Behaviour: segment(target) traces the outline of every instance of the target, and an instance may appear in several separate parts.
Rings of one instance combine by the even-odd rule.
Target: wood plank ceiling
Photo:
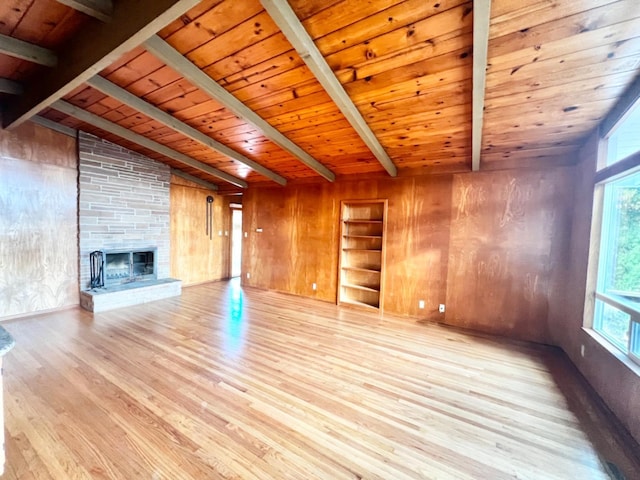
[[[162,0],[167,4],[182,4],[185,14],[178,13],[145,45],[147,35],[115,60],[95,60],[101,78],[84,77],[56,103],[55,95],[41,107],[40,115],[63,125],[88,131],[161,161],[194,176],[230,189],[269,182],[324,181],[351,175],[401,175],[471,170],[473,62],[473,1],[458,0],[368,0],[289,0],[302,34],[308,34],[352,104],[345,109],[314,75],[307,53],[299,54],[259,0],[203,0],[189,5],[179,1]],[[640,63],[640,11],[635,0],[493,0],[491,7],[480,169],[563,165],[575,162],[577,149],[638,75]],[[91,16],[68,6],[95,2],[40,0],[10,0],[0,3],[0,34],[52,50],[62,59],[85,32],[108,20],[103,13]],[[0,53],[0,80],[18,89],[0,95],[5,110],[4,125],[10,128],[20,123],[17,104],[27,102],[17,92],[33,90],[48,67]],[[80,109],[163,146],[162,153],[135,143],[139,137],[95,126],[68,113]],[[361,116],[393,166],[385,169],[369,140],[350,124],[351,114]],[[163,59],[154,46],[165,46],[211,84],[203,85],[180,64]],[[102,0],[105,10],[113,10],[113,21],[125,14],[128,2]],[[147,103],[127,101],[127,92]],[[188,165],[179,160],[185,156],[193,160]]]

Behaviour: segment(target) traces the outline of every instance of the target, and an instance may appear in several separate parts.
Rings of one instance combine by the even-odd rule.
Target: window
[[[601,199],[601,226],[593,323],[593,329],[614,346],[633,360],[640,364],[640,172],[639,168],[640,134],[640,109],[636,105],[615,128],[607,138],[607,151],[606,167],[619,163],[615,168],[605,168],[599,172],[599,182],[596,186],[596,199]]]
[[[640,109],[637,104],[631,112],[612,133],[607,139],[607,152],[606,165],[610,165],[640,150]]]

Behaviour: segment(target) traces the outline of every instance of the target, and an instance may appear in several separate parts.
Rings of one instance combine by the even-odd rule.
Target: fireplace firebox
[[[104,282],[105,286],[127,283],[135,281],[141,281],[157,279],[157,248],[143,248],[134,250],[113,250],[104,252]]]

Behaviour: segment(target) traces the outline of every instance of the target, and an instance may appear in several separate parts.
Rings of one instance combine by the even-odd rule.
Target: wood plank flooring
[[[638,463],[619,442],[623,436],[585,392],[583,381],[556,349],[490,338],[403,318],[371,314],[303,298],[241,287],[235,282],[222,282],[185,288],[181,297],[94,315],[75,309],[3,323],[18,345],[6,356],[4,366],[7,464],[4,479],[418,479],[609,479],[603,459],[615,461],[630,479]]]

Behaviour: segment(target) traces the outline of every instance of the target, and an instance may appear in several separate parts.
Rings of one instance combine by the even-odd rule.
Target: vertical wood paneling
[[[243,202],[243,209],[248,197],[255,203],[252,208],[243,210],[243,230],[249,236],[243,240],[243,262],[242,275],[244,280],[247,284],[280,291],[299,293],[295,285],[299,280],[300,272],[294,268],[296,263],[304,260],[299,258],[299,252],[305,249],[300,237],[293,227],[300,220],[294,215],[297,198],[297,189],[288,189],[286,195],[279,195],[280,189],[266,188],[248,191]],[[268,204],[269,208],[259,208]],[[291,275],[295,270],[297,275]]]
[[[185,180],[172,176],[170,191],[170,243],[171,247],[170,268],[171,277],[182,280],[184,285],[188,285],[218,280],[229,277],[230,260],[229,256],[230,220],[229,197],[221,196]],[[208,195],[213,196],[213,234],[211,239],[206,233],[206,199]]]
[[[13,131],[0,131],[0,318],[78,304],[77,195],[77,156],[75,139],[51,131],[29,123]]]
[[[571,169],[556,169],[552,171],[516,172],[512,171],[473,175],[467,174],[454,176],[447,296],[447,323],[488,331],[513,337],[545,342],[550,341],[547,325],[550,298],[554,290],[552,272],[557,249],[564,251],[569,240],[568,235],[558,235],[570,221]]]
[[[244,231],[248,232],[243,257],[243,281],[250,285],[313,297],[332,302],[336,300],[337,269],[338,221],[339,200],[336,203],[335,194],[327,185],[317,184],[282,189],[278,188],[250,189],[245,196],[243,203]],[[313,292],[312,283],[317,283],[317,290]],[[262,233],[255,232],[259,228],[263,229]],[[252,276],[247,279],[247,272]]]
[[[306,187],[297,191],[294,215],[295,221],[291,239],[299,246],[292,249],[294,270],[301,273],[294,287],[299,294],[323,298],[332,301],[331,297],[325,297],[326,293],[334,290],[336,279],[329,275],[331,269],[322,267],[323,263],[331,265],[338,259],[332,255],[324,255],[328,251],[334,252],[337,239],[336,234],[337,225],[334,225],[332,214],[333,210],[333,200],[327,196],[327,189],[318,184]],[[320,296],[311,288],[314,282],[323,286]],[[329,214],[318,214],[328,212]]]
[[[444,301],[446,293],[446,268],[449,242],[448,223],[451,176],[432,177],[352,181],[343,181],[332,184],[299,185],[286,188],[250,188],[244,198],[244,224],[249,236],[243,258],[243,282],[248,285],[291,293],[335,302],[337,297],[337,278],[339,235],[339,213],[341,200],[367,199],[389,199],[388,228],[386,238],[385,311],[424,318],[440,319],[436,306]],[[418,299],[424,299],[428,307],[423,310],[418,309]],[[312,283],[317,283],[317,291],[312,291]],[[263,233],[255,232],[262,227]],[[246,279],[247,271],[252,277]]]
[[[385,304],[387,309],[410,316],[440,320],[444,318],[438,311],[438,305],[446,301],[446,284],[449,244],[449,227],[451,188],[451,175],[431,177],[427,179],[418,178],[407,183],[407,188],[399,193],[389,195],[389,214],[387,218],[387,263]],[[425,300],[425,310],[419,309],[418,304],[419,300]],[[378,194],[386,195],[385,188]]]
[[[76,140],[70,137],[31,123],[10,131],[0,129],[0,157],[7,159],[13,159],[41,164],[53,165],[73,169],[78,168]]]
[[[248,285],[336,302],[339,207],[340,200],[388,198],[384,305],[386,312],[443,322],[518,338],[549,342],[548,325],[549,304],[561,302],[558,292],[562,277],[552,271],[567,254],[570,218],[571,168],[546,171],[536,170],[353,181],[339,181],[334,184],[301,185],[284,188],[250,188],[244,199],[245,230],[249,235],[243,260],[243,282]],[[446,303],[446,314],[438,313],[439,303]],[[425,309],[418,309],[419,300],[425,300]],[[318,284],[317,293],[310,290],[313,282]]]

